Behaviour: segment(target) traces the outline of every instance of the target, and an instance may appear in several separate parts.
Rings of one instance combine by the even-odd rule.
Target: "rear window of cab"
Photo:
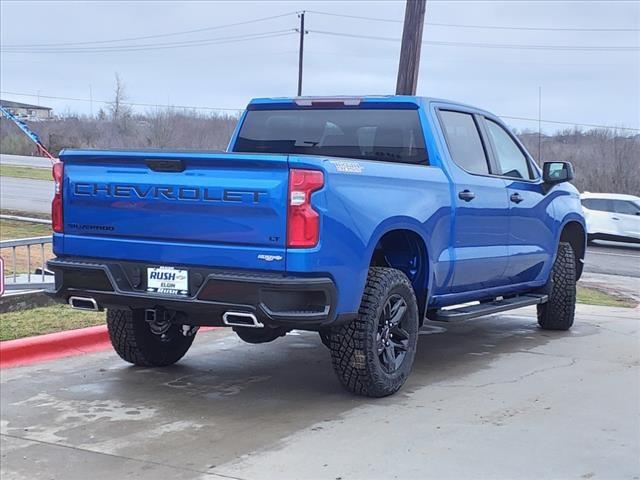
[[[312,108],[314,109],[248,110],[232,151],[248,153],[272,153],[298,155],[312,155],[415,164],[429,164],[422,130],[417,109],[360,109]]]

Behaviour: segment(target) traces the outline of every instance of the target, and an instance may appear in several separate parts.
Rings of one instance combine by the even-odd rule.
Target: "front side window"
[[[248,111],[233,149],[234,152],[297,154],[302,154],[417,164],[429,164],[421,126],[417,109],[344,109],[314,108],[312,109],[256,110]]]
[[[527,158],[511,137],[502,126],[491,120],[487,119],[486,124],[488,133],[493,143],[496,153],[497,161],[499,170],[496,174],[513,178],[528,179],[534,179]]]
[[[486,156],[478,129],[474,119],[471,114],[459,112],[442,110],[440,113],[441,122],[446,135],[447,144],[453,161],[459,166],[470,173],[479,174],[488,174],[489,170]]]

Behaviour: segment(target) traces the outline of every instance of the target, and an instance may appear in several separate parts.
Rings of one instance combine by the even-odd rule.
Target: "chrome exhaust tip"
[[[234,327],[257,328],[264,328],[263,324],[257,320],[256,316],[252,313],[246,312],[233,312],[229,311],[224,313],[222,318],[225,325]]]
[[[68,302],[71,307],[75,309],[87,311],[101,311],[95,299],[87,297],[83,297],[71,296]]]

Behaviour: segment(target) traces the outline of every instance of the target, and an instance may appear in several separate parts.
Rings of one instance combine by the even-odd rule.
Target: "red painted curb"
[[[111,345],[106,325],[98,326],[72,330],[0,342],[0,369],[27,365],[62,358],[101,351],[109,349]],[[206,332],[220,327],[202,327],[199,332]]]
[[[60,332],[0,342],[0,369],[30,364],[76,355],[106,350],[111,346],[106,325],[97,326]]]

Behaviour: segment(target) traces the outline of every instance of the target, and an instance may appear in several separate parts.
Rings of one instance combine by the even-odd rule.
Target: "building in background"
[[[37,121],[52,119],[53,117],[53,112],[52,108],[41,106],[5,100],[0,99],[0,105],[12,114],[22,120]]]

